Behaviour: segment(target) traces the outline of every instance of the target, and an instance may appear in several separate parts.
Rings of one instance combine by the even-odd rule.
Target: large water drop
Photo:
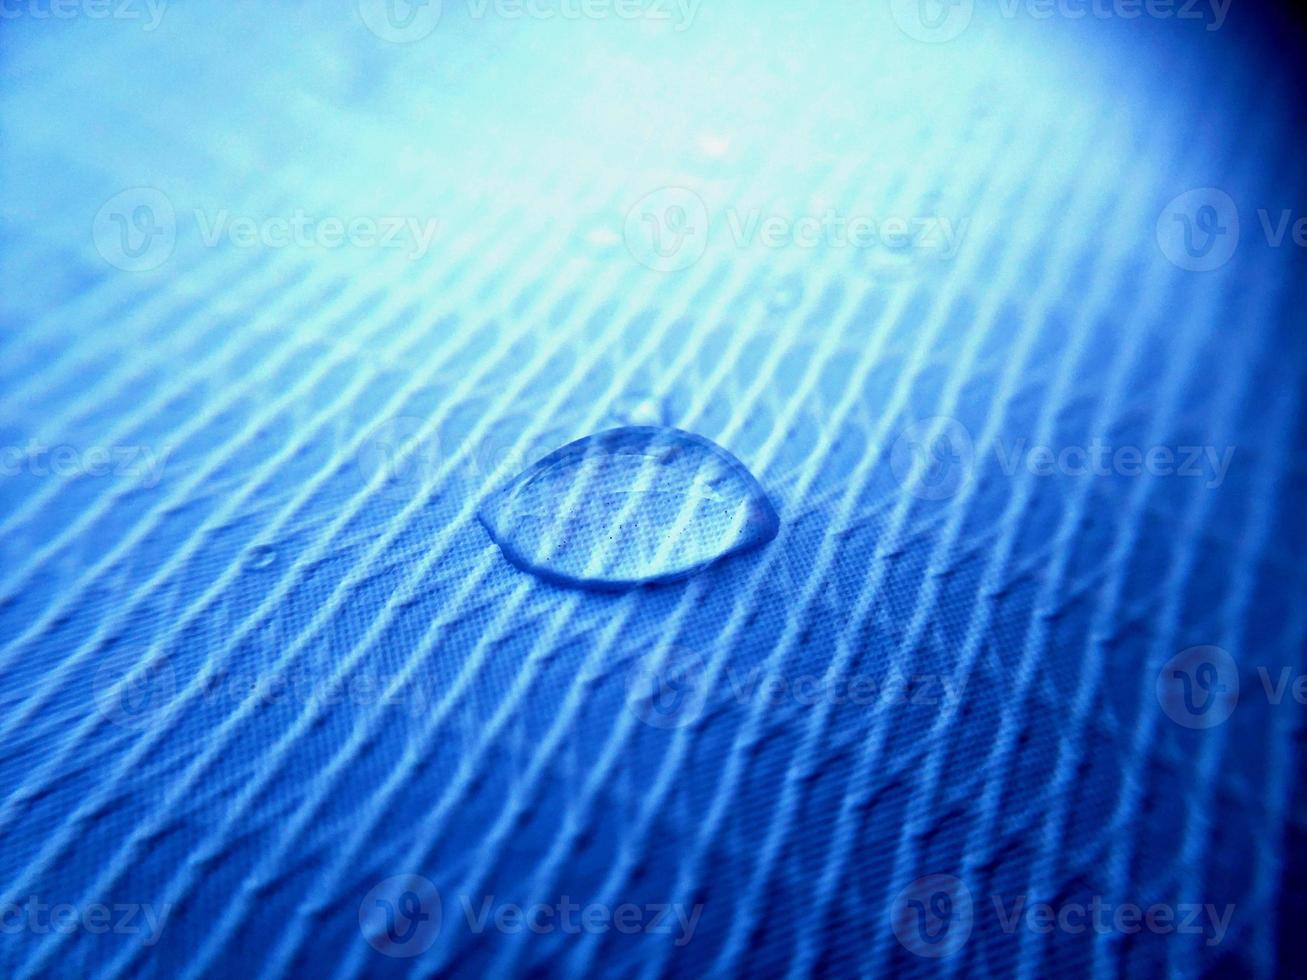
[[[507,558],[516,566],[558,584],[600,589],[619,589],[680,579],[720,559],[759,546],[774,537],[779,527],[778,515],[755,478],[738,459],[708,439],[670,427],[634,426],[605,431],[568,444],[536,462],[488,500],[478,516]]]

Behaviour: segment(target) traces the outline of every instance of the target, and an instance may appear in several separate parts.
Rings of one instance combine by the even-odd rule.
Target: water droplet
[[[726,156],[730,148],[730,139],[725,135],[718,133],[707,133],[700,136],[698,141],[701,151],[710,158],[718,159]]]
[[[786,277],[776,284],[767,298],[767,306],[769,311],[773,313],[786,313],[797,307],[802,299],[804,291],[803,280],[795,274]]]
[[[270,567],[277,561],[277,551],[270,545],[261,545],[253,548],[249,551],[246,562],[247,566],[254,569],[265,569]]]
[[[667,427],[634,426],[609,430],[570,443],[533,464],[488,501],[478,516],[511,563],[557,584],[602,589],[618,589],[681,579],[720,559],[759,546],[774,537],[780,524],[775,509],[748,469],[727,451],[703,437]]]
[[[667,426],[671,420],[671,410],[667,400],[648,393],[635,393],[617,398],[606,417],[616,426]]]
[[[585,234],[584,239],[587,246],[597,252],[606,252],[613,251],[621,242],[621,236],[611,228],[603,226],[597,226]]]
[[[916,260],[916,256],[908,250],[883,245],[867,250],[863,262],[867,277],[870,281],[882,283],[893,283],[907,280],[920,271],[920,265]]]

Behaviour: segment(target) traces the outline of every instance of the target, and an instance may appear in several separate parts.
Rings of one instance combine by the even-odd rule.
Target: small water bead
[[[680,579],[726,557],[754,548],[774,538],[780,525],[775,509],[748,469],[726,450],[701,436],[662,426],[628,426],[589,436],[556,450],[531,466],[490,499],[478,516],[508,560],[518,567],[558,584],[599,589],[619,589]]]
[[[246,562],[247,567],[260,570],[270,568],[276,563],[278,555],[276,549],[270,545],[260,545],[253,548],[248,552]]]
[[[606,417],[615,427],[626,426],[668,426],[671,420],[671,408],[667,399],[648,393],[635,393],[617,398]]]
[[[792,275],[784,278],[775,284],[767,298],[767,309],[774,314],[780,314],[787,313],[798,307],[804,295],[804,284],[802,278],[796,275]]]

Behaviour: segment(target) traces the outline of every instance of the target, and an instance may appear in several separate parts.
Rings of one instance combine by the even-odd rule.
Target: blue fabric
[[[18,15],[0,24],[0,438],[6,470],[0,485],[0,903],[0,973],[23,976],[838,973],[1091,975],[1291,974],[1302,895],[1301,704],[1270,701],[1260,678],[1304,671],[1304,255],[1289,233],[1274,247],[1257,212],[1307,207],[1288,64],[1258,39],[1252,7],[1215,31],[1187,20],[1044,20],[980,7],[958,37],[921,41],[896,21],[904,5],[823,4],[818,11],[756,2],[705,4],[694,19],[515,17],[448,2],[429,36],[395,44],[367,28],[375,6],[187,4],[144,19]],[[675,424],[719,443],[757,475],[782,520],[776,539],[684,582],[614,596],[559,589],[508,564],[474,516],[485,496],[547,451],[615,424]],[[1005,929],[1002,910],[1037,902],[1235,905],[1223,935]],[[1199,645],[1228,655],[1240,693],[1226,721],[1192,728],[1167,692],[1168,662]],[[635,905],[638,930],[473,928],[467,910],[570,902],[603,910]],[[947,894],[953,950],[914,941],[908,902]],[[699,906],[690,938],[650,930],[653,906]],[[1233,218],[1242,234],[1227,260],[1203,272],[1209,249]],[[72,905],[66,934],[19,905]],[[870,242],[843,239],[856,217],[875,219]],[[1104,472],[1082,472],[1095,444],[1108,448]]]

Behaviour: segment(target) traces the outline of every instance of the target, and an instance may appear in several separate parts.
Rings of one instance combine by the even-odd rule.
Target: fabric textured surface
[[[1268,699],[1260,678],[1304,671],[1304,255],[1288,238],[1273,247],[1257,212],[1307,206],[1291,80],[1244,23],[1048,21],[985,14],[947,44],[907,37],[886,5],[705,4],[693,22],[480,16],[448,1],[429,38],[390,44],[351,6],[184,5],[151,29],[124,18],[9,19],[0,34],[0,445],[10,448],[0,492],[1,901],[148,906],[166,915],[159,933],[39,929],[15,912],[0,935],[0,970],[16,976],[671,974],[1291,974],[1284,931],[1302,914],[1302,705]],[[667,424],[705,435],[743,461],[777,506],[778,537],[684,582],[612,596],[559,589],[508,564],[475,518],[484,498],[547,451],[615,424]],[[996,908],[1038,903],[1234,904],[1224,934],[1008,929]],[[688,943],[658,931],[472,928],[485,904],[617,906],[701,908]],[[1169,258],[1167,209],[1195,187],[1229,195],[1242,233],[1228,262],[1202,272]],[[1159,683],[1171,658],[1202,645],[1231,657],[1240,695],[1222,724],[1187,727]],[[915,883],[934,875],[961,882],[971,905],[960,946],[943,958],[895,932]],[[386,949],[359,919],[412,892],[422,902],[424,948]],[[874,241],[850,245],[837,223],[794,224],[829,214],[876,219]],[[420,876],[432,892],[375,890],[397,875]],[[360,217],[394,233],[385,247],[350,224]],[[1109,447],[1105,472],[1083,471],[1095,444]]]

